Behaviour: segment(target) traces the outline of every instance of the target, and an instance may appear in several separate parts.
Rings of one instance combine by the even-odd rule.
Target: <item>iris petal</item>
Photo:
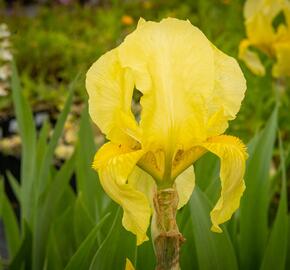
[[[128,36],[118,49],[121,65],[132,72],[136,88],[143,93],[141,100],[142,110],[140,126],[143,132],[143,143],[163,148],[170,157],[178,148],[187,149],[196,143],[204,141],[209,136],[207,128],[210,128],[210,136],[221,134],[227,127],[227,121],[233,119],[238,111],[246,88],[245,80],[236,60],[224,54],[212,45],[200,30],[193,26],[187,21],[170,18],[162,20],[160,23],[140,21],[136,30]],[[208,127],[208,123],[212,117],[216,116],[218,111],[223,113],[218,125]]]
[[[102,147],[97,153],[94,160],[93,167],[98,171],[101,184],[107,194],[117,203],[121,205],[124,211],[122,222],[125,228],[133,233],[137,236],[137,245],[139,245],[147,239],[146,233],[149,223],[151,212],[148,200],[144,194],[136,189],[131,185],[127,181],[129,175],[135,166],[137,162],[143,154],[143,150],[133,151],[119,145],[118,146],[110,142],[102,146]]]
[[[178,205],[178,209],[179,209],[185,205],[188,201],[189,200],[194,188],[195,184],[195,176],[193,166],[191,166],[188,168],[176,178],[175,182],[178,195],[179,199]]]
[[[245,145],[237,138],[232,136],[221,135],[216,137],[211,138],[206,142],[202,144],[202,146],[219,157],[221,161],[220,177],[222,186],[221,195],[217,203],[211,213],[212,227],[212,231],[218,232],[222,231],[219,225],[230,219],[233,213],[239,206],[241,197],[245,189],[245,185],[243,179],[245,171],[245,162],[247,157]]]
[[[184,134],[183,130],[187,128],[190,119],[187,116],[195,115],[206,112],[203,108],[205,102],[210,98],[214,82],[214,74],[213,51],[210,43],[200,30],[190,24],[190,22],[170,18],[161,21],[160,23],[150,22],[141,22],[138,27],[132,34],[128,35],[123,43],[119,46],[119,52],[121,64],[132,71],[136,87],[139,90],[143,93],[141,100],[142,109],[140,126],[144,133],[143,139],[149,144],[159,145],[169,151],[174,152],[174,148],[183,138]],[[203,114],[197,121],[200,123],[205,120]],[[193,129],[192,137],[197,137],[195,134],[198,129]]]
[[[129,177],[128,182],[130,184],[137,190],[145,194],[149,201],[152,209],[153,209],[153,199],[154,193],[157,189],[156,184],[151,176],[147,173],[141,169],[136,166]],[[175,183],[178,194],[179,200],[178,205],[178,209],[184,206],[188,201],[193,191],[195,184],[195,178],[193,166],[190,166],[176,178]]]
[[[145,194],[152,208],[153,208],[153,199],[154,193],[156,190],[156,185],[152,176],[147,173],[143,170],[137,166],[133,168],[133,170],[128,179],[128,183],[134,187],[137,190]]]
[[[89,111],[93,120],[105,135],[106,134],[108,139],[119,142],[126,142],[132,138],[136,140],[140,140],[140,131],[137,126],[135,119],[131,111],[131,103],[134,86],[132,76],[129,71],[122,68],[119,63],[117,50],[115,49],[108,52],[92,65],[86,76],[86,86],[89,96]]]

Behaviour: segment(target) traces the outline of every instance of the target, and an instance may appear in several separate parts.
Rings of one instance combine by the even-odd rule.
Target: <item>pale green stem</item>
[[[276,99],[277,106],[278,105],[280,105],[281,99],[281,98],[283,95],[286,89],[286,79],[282,77],[280,78],[273,79],[273,87]]]

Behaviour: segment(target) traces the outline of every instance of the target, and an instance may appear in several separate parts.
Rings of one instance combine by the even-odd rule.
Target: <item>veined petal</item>
[[[205,121],[204,116],[205,111],[204,107],[207,101],[211,96],[214,83],[214,74],[213,51],[210,43],[200,30],[190,24],[190,22],[169,18],[163,20],[159,23],[141,21],[135,31],[126,37],[125,41],[118,47],[121,64],[132,71],[134,77],[136,88],[143,93],[141,100],[142,109],[140,125],[144,133],[143,138],[149,143],[159,144],[163,149],[172,148],[174,149],[167,150],[173,152],[178,141],[182,141],[183,131],[187,128],[190,116],[203,114],[198,119],[199,128],[205,125],[199,121]],[[191,131],[192,137],[199,137],[195,133],[201,131],[196,128]],[[203,134],[201,141],[205,137]]]
[[[212,101],[208,105],[208,118],[206,122],[207,137],[216,136],[222,134],[227,129],[229,120],[233,120],[240,108],[246,89],[246,81],[240,68],[236,60],[233,58],[225,54],[212,45],[214,53],[215,75],[214,92],[213,90]]]
[[[191,166],[188,168],[177,177],[175,181],[177,191],[179,199],[178,205],[178,209],[179,209],[185,205],[188,201],[189,200],[194,188],[195,184],[195,177],[194,170],[193,166]]]
[[[239,66],[237,62],[234,58],[227,55],[222,52],[213,46],[214,53],[215,73],[214,99],[213,101],[214,105],[212,107],[218,108],[219,110],[214,109],[214,112],[219,112],[222,107],[226,119],[234,119],[237,113],[240,109],[241,103],[244,97],[246,89],[246,81]]]
[[[183,172],[189,167],[207,151],[202,147],[198,146],[194,146],[187,150],[178,150],[175,155],[172,165],[172,179],[174,179]]]
[[[164,150],[160,149],[156,148],[158,147],[150,146],[152,147],[147,149],[152,149],[146,153],[138,162],[138,166],[151,175],[156,181],[160,181],[162,179],[164,172],[165,159]]]
[[[140,134],[137,124],[131,110],[131,103],[134,86],[132,74],[127,70],[122,68],[120,65],[116,48],[108,52],[97,60],[91,67],[87,73],[86,78],[86,88],[89,95],[89,111],[93,120],[103,133],[105,133],[110,140],[119,142],[126,141],[130,137],[139,140]]]
[[[239,58],[244,61],[247,67],[255,74],[260,76],[264,76],[265,74],[265,69],[257,53],[250,51],[248,47],[250,46],[250,42],[248,40],[244,40],[240,43],[239,50]]]
[[[177,149],[187,149],[191,146],[205,140],[208,136],[219,135],[226,129],[228,120],[233,119],[238,110],[245,91],[245,81],[237,62],[232,58],[222,53],[211,44],[201,31],[186,21],[169,18],[163,20],[159,23],[141,20],[136,30],[128,36],[118,49],[121,66],[132,71],[136,88],[143,93],[141,100],[142,109],[140,127],[143,132],[143,143],[156,145],[166,151],[165,155],[169,161]],[[220,116],[221,125],[213,126],[211,119]],[[211,134],[207,134],[209,128]]]
[[[245,171],[245,163],[247,156],[245,145],[237,138],[232,136],[220,135],[222,136],[212,137],[206,142],[202,144],[202,146],[219,157],[221,161],[220,176],[222,189],[220,198],[211,213],[212,226],[211,230],[215,232],[223,232],[219,226],[219,225],[230,219],[233,214],[239,206],[241,197],[245,189],[245,185],[243,179]]]
[[[140,245],[144,241],[148,239],[146,233],[149,223],[151,212],[148,200],[143,193],[133,188],[127,181],[129,175],[144,152],[143,150],[133,151],[125,147],[109,142],[104,145],[97,153],[94,160],[93,166],[98,172],[102,186],[108,195],[117,203],[121,205],[124,211],[122,222],[125,228],[133,233],[137,236],[137,245]]]

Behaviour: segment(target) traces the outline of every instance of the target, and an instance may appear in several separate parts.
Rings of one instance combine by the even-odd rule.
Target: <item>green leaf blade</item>
[[[12,258],[16,253],[20,245],[20,233],[16,216],[10,203],[5,193],[3,180],[0,177],[0,218],[2,219],[4,226],[4,230],[8,248],[9,257]]]
[[[34,182],[35,174],[36,141],[36,133],[32,111],[28,103],[21,93],[21,88],[17,70],[15,63],[12,63],[12,96],[15,109],[15,113],[17,121],[19,128],[19,132],[21,137],[22,145],[21,176],[21,191],[22,213],[23,218],[30,222],[33,214],[32,212],[33,208],[34,190],[33,186]]]
[[[282,181],[280,202],[278,208],[277,214],[274,223],[264,255],[263,261],[260,270],[271,270],[273,269],[278,270],[284,270],[286,262],[287,242],[288,231],[287,200],[286,177],[286,173],[284,156],[281,139],[280,141],[280,154],[282,166]]]
[[[136,238],[133,234],[129,232],[124,229],[121,223],[122,215],[121,210],[120,207],[115,215],[110,231],[107,236],[99,248],[94,257],[90,266],[89,270],[106,270],[125,269],[125,263],[127,257],[133,262],[135,261],[136,249]]]
[[[107,220],[110,214],[109,213],[101,219],[99,223],[97,223],[86,238],[81,244],[78,249],[72,257],[69,262],[65,268],[65,270],[74,270],[85,269],[89,269],[89,267],[94,255],[96,252],[98,248],[97,241],[98,234],[101,228]]]
[[[240,230],[240,239],[239,244],[241,269],[255,270],[259,268],[263,255],[268,235],[268,197],[270,184],[269,179],[270,162],[271,162],[274,144],[276,136],[277,126],[277,116],[278,112],[277,107],[273,112],[264,130],[254,137],[248,148],[249,156],[247,164],[245,179],[246,189],[242,198],[239,214]]]
[[[225,226],[223,226],[223,233],[219,234],[215,233],[210,230],[211,226],[210,215],[210,211],[212,206],[204,193],[196,186],[189,203],[190,212],[191,226],[195,243],[198,263],[200,269],[210,269],[231,270],[238,269],[237,260],[232,243],[228,234]]]

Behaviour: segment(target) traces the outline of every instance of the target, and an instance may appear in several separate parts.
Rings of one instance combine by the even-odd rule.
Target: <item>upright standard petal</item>
[[[211,213],[212,227],[212,231],[217,232],[223,232],[219,226],[219,225],[230,219],[232,215],[239,206],[241,197],[245,189],[245,185],[243,179],[245,171],[245,163],[247,156],[245,145],[237,138],[235,137],[224,135],[213,137],[207,140],[202,146],[219,157],[221,161],[220,176],[222,189],[221,190],[221,195],[217,203]]]
[[[108,52],[97,60],[91,67],[87,73],[86,78],[86,86],[89,96],[89,111],[93,120],[103,133],[111,140],[120,142],[128,140],[128,137],[138,140],[140,136],[136,121],[131,111],[131,104],[134,85],[132,74],[127,70],[122,68],[119,63],[117,50],[115,49]]]
[[[122,222],[125,228],[133,233],[137,236],[137,245],[140,245],[144,241],[148,239],[146,233],[149,223],[151,212],[148,200],[143,193],[135,189],[127,181],[129,175],[135,166],[137,162],[143,154],[142,150],[133,151],[121,145],[117,145],[110,142],[102,146],[102,147],[97,153],[94,160],[93,166],[98,172],[102,186],[108,195],[117,203],[121,205],[124,211]]]
[[[165,151],[166,159],[171,161],[174,154],[180,149],[186,151],[194,145],[203,141],[209,136],[219,135],[226,129],[228,120],[232,120],[239,109],[246,87],[245,80],[236,60],[222,53],[211,44],[201,31],[186,21],[169,18],[163,20],[159,23],[140,21],[136,30],[126,37],[125,41],[118,48],[120,62],[123,68],[127,68],[132,72],[136,88],[143,93],[141,100],[142,109],[140,127],[143,132],[143,143]],[[217,119],[220,124],[212,125]]]
[[[209,117],[207,121],[207,137],[216,136],[221,134],[225,131],[228,126],[228,120],[234,119],[240,108],[246,89],[246,81],[240,68],[239,65],[235,59],[225,54],[212,45],[214,53],[215,77],[214,84],[214,88],[211,103],[207,104]]]
[[[142,109],[140,125],[144,133],[144,140],[165,149],[172,153],[177,144],[183,140],[184,132],[188,127],[188,123],[192,122],[190,117],[198,116],[198,126],[191,133],[198,141],[202,141],[205,137],[204,130],[204,106],[210,98],[213,90],[214,78],[214,74],[213,51],[210,43],[200,30],[190,24],[190,22],[170,18],[162,20],[160,23],[141,21],[135,31],[126,37],[125,41],[118,47],[121,65],[132,71],[136,88],[143,93],[141,100]]]

